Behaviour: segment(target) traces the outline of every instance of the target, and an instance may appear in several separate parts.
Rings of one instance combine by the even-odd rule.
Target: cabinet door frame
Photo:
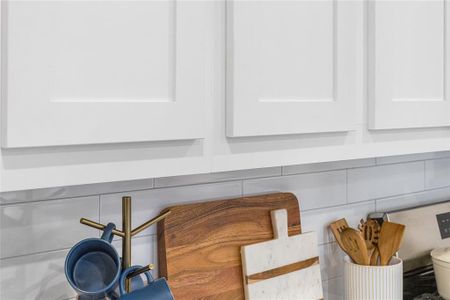
[[[441,49],[442,53],[441,73],[440,96],[432,95],[429,91],[421,93],[414,91],[409,94],[404,91],[404,82],[399,81],[394,70],[390,68],[396,64],[394,54],[398,56],[398,50],[392,48],[400,39],[393,28],[385,23],[387,18],[381,15],[387,13],[392,20],[397,8],[393,7],[389,9],[382,5],[419,5],[427,1],[374,1],[368,1],[367,7],[368,25],[367,37],[368,47],[368,71],[367,75],[368,81],[368,129],[373,130],[419,128],[434,127],[443,127],[450,126],[450,101],[448,93],[450,89],[450,55],[446,55],[450,48],[450,5],[447,0],[429,1],[428,5],[442,5],[442,12],[438,12],[435,18],[430,17],[438,24],[442,22],[442,47],[434,47],[434,49]],[[417,51],[426,51],[427,41],[421,41]],[[422,36],[432,38],[433,31],[428,35],[422,32]],[[403,38],[409,38],[408,33],[404,33]],[[430,74],[426,77],[431,78],[437,74]],[[409,59],[410,63],[414,65],[414,59]],[[418,87],[411,84],[412,89]],[[423,64],[427,63],[423,57]],[[420,82],[427,82],[426,78]],[[405,45],[398,47],[404,49]],[[437,9],[429,7],[427,9]],[[427,12],[424,8],[422,12]],[[440,21],[439,16],[443,17]]]
[[[328,13],[333,17],[329,22],[330,29],[326,34],[331,35],[331,41],[327,39],[326,43],[332,44],[331,63],[329,67],[332,73],[330,95],[325,97],[294,95],[294,97],[269,97],[259,94],[259,89],[257,83],[247,89],[246,85],[253,79],[257,77],[257,71],[253,72],[255,76],[248,78],[240,73],[248,72],[244,68],[252,68],[257,64],[252,61],[245,66],[252,50],[258,55],[258,48],[248,42],[242,33],[242,28],[249,32],[252,20],[246,20],[245,13],[240,13],[238,9],[250,9],[244,7],[248,1],[239,1],[229,0],[227,4],[227,28],[227,87],[226,91],[227,115],[227,137],[262,136],[330,132],[343,132],[355,129],[356,118],[355,114],[358,89],[357,69],[359,64],[357,43],[359,36],[353,29],[358,19],[358,11],[357,6],[335,0],[325,1],[275,1],[283,5],[290,3],[307,3],[304,5],[325,5],[330,5]],[[263,5],[274,1],[261,1],[258,5]],[[286,36],[293,32],[293,27],[289,27]],[[313,50],[308,49],[308,54],[312,55]]]
[[[172,41],[166,46],[170,53],[159,50],[151,53],[166,53],[166,57],[172,57],[171,61],[155,67],[151,62],[156,60],[145,59],[129,47],[118,45],[119,50],[108,48],[114,53],[124,50],[119,66],[126,65],[125,59],[133,66],[127,69],[128,73],[113,75],[124,79],[109,79],[109,73],[100,67],[96,67],[107,79],[97,76],[103,85],[97,89],[88,83],[85,88],[83,80],[79,80],[81,88],[67,88],[67,94],[52,95],[62,85],[52,86],[51,68],[46,69],[39,75],[39,67],[43,65],[37,58],[41,55],[56,66],[69,60],[61,58],[59,63],[54,63],[50,54],[45,53],[45,42],[49,47],[62,35],[57,27],[52,27],[36,22],[40,27],[36,29],[24,16],[31,9],[20,5],[40,3],[39,13],[41,17],[50,16],[59,9],[75,19],[71,11],[56,5],[66,5],[56,2],[1,2],[2,19],[2,148],[13,148],[160,141],[201,139],[205,137],[204,124],[205,85],[206,55],[205,29],[206,11],[204,2],[167,0],[167,17],[161,19],[169,22],[161,35]],[[67,4],[79,6],[75,13],[85,17],[82,7],[95,17],[87,15],[90,24],[98,25],[98,32],[105,32],[104,23],[111,22],[112,28],[119,29],[122,37],[126,37],[125,29],[121,29],[122,19],[105,17],[96,23],[95,18],[103,9],[130,21],[130,27],[148,24],[142,13],[136,22],[129,16],[124,15],[129,7],[130,14],[139,11],[138,5],[144,5],[146,12],[151,2],[114,2],[90,3],[81,1]],[[136,87],[144,92],[136,93],[132,81],[127,74],[133,74],[132,68],[140,68],[139,60],[146,71],[138,74],[151,74],[151,68],[161,68],[168,65],[167,76],[160,80],[168,89],[167,96],[160,97],[159,88],[145,89],[145,76],[136,77]],[[123,94],[116,97],[109,89],[107,83],[116,83],[126,81]],[[65,24],[71,30],[68,34],[81,35],[77,28],[84,25],[67,20],[69,25]],[[142,41],[141,36],[151,30],[143,27],[130,39],[137,42]],[[30,43],[38,48],[29,47],[31,58],[25,63],[19,62],[25,57],[24,50]],[[106,52],[113,37],[98,44]],[[42,34],[38,40],[26,34],[26,30]],[[141,44],[150,49],[151,38]],[[72,63],[76,75],[83,74],[86,68],[76,73],[76,65]],[[88,32],[88,40],[92,40],[95,35]],[[83,52],[80,57],[89,52],[82,47]],[[24,87],[30,87],[30,92],[24,92]],[[66,41],[75,40],[70,35]],[[69,76],[63,82],[71,82]],[[69,91],[81,91],[80,95]],[[83,46],[83,38],[78,42]],[[58,49],[56,54],[64,53]],[[148,78],[149,82],[154,82],[152,78]]]

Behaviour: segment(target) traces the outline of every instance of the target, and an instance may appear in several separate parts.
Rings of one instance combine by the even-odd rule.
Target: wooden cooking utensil
[[[364,239],[359,231],[352,228],[346,228],[340,233],[340,237],[346,253],[352,258],[355,263],[362,265],[369,265],[370,262],[367,248]]]
[[[361,232],[366,244],[366,249],[367,247],[369,257],[372,258],[378,243],[380,228],[379,224],[376,220],[370,219],[366,220],[365,222],[362,218],[358,227],[358,228]],[[376,263],[378,256],[376,253],[374,259]]]
[[[375,266],[378,265],[379,252],[378,247],[377,245],[374,249],[370,258],[370,264],[371,266]]]
[[[341,249],[345,251],[344,247],[342,244],[340,233],[346,228],[349,228],[348,224],[345,218],[340,219],[330,224],[329,226],[336,240],[336,241],[341,248]]]
[[[381,227],[379,240],[378,245],[380,259],[381,266],[388,265],[392,257],[399,249],[404,233],[405,225],[384,221]]]

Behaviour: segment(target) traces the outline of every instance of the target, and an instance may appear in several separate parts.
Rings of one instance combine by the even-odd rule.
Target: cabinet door
[[[369,1],[369,56],[369,129],[380,129],[446,126],[450,125],[450,116],[448,96],[449,88],[448,68],[449,58],[449,5],[442,1]]]
[[[145,1],[2,1],[2,25],[3,117],[3,147],[27,147],[166,140],[203,138],[204,56],[204,13],[201,1]]]
[[[357,12],[353,1],[272,1],[229,1],[227,8],[227,136],[250,136],[290,134],[320,132],[346,131],[354,128],[354,108],[357,79],[356,74],[357,51],[356,34],[353,24]]]

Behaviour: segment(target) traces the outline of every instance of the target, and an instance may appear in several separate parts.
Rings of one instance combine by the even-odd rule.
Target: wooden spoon
[[[359,231],[352,228],[345,228],[340,234],[342,243],[344,247],[346,253],[352,258],[355,263],[362,265],[369,265],[370,262],[367,248],[364,239]]]
[[[366,244],[366,249],[367,247],[369,258],[370,256],[371,260],[375,253],[375,257],[373,259],[376,263],[378,256],[376,249],[378,244],[379,234],[380,230],[380,226],[378,222],[377,221],[372,219],[367,219],[369,220],[365,221],[361,218],[359,227],[358,228],[361,232]],[[372,261],[371,264],[372,266]]]
[[[382,266],[388,265],[393,255],[399,250],[402,239],[404,234],[405,226],[401,224],[394,223],[386,221],[384,221],[381,227],[379,240],[378,243],[378,247],[380,258],[380,262]]]
[[[342,244],[341,238],[340,234],[344,229],[349,228],[348,224],[345,218],[340,219],[330,224],[329,226],[336,240],[336,241],[343,251],[345,252],[344,246]]]
[[[375,266],[378,265],[379,252],[378,247],[377,245],[374,249],[370,258],[370,264],[371,266]]]

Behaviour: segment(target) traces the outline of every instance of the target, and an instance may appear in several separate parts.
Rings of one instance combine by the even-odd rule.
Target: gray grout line
[[[350,203],[349,202],[349,198],[348,200],[349,197],[348,194],[349,196],[348,189],[349,191],[348,184],[348,169],[346,169],[345,172],[345,190],[346,196],[345,194],[346,200],[346,204]]]
[[[423,163],[424,164],[423,169],[424,167],[423,171],[424,170],[423,174],[423,178],[424,182],[423,181],[424,190],[426,190],[426,160],[424,160]]]
[[[423,161],[427,161],[440,160],[448,160],[450,159],[450,155],[448,156],[435,158],[423,159]]]
[[[403,194],[399,194],[385,197],[372,199],[373,200],[385,200],[391,198],[403,196],[409,195],[413,195],[421,193],[434,191],[442,189],[446,189],[450,187],[450,183],[448,186],[436,187],[438,188],[425,189],[418,191]]]
[[[98,195],[98,221],[100,224],[101,216],[101,195]],[[98,237],[101,237],[101,234],[99,230],[99,234]],[[80,225],[82,225],[81,223]]]
[[[75,196],[71,197],[55,198],[47,199],[33,200],[17,201],[2,203],[0,201],[0,207],[10,206],[21,205],[34,204],[46,202],[57,201],[68,201],[74,199],[88,198],[89,197],[99,196],[102,194],[91,194],[89,195]]]
[[[423,161],[430,161],[437,160],[450,159],[450,153],[449,156],[440,157],[434,158],[430,158],[414,159],[402,161],[393,162],[389,163],[382,163],[380,164],[378,160],[381,157],[376,157],[376,164],[377,166],[392,165],[406,163],[418,162]],[[405,154],[408,155],[415,155],[413,154]],[[421,154],[423,153],[419,153],[416,155]],[[439,151],[438,151],[436,152],[441,152]],[[400,156],[402,156],[401,154]]]
[[[0,207],[3,206],[26,204],[45,202],[49,201],[66,200],[89,197],[107,195],[113,194],[130,193],[149,190],[153,190],[155,188],[150,188],[126,190],[110,193],[99,193],[85,194],[81,195],[79,194],[75,194],[71,196],[64,196],[59,198],[41,199],[30,200],[18,201],[9,201],[5,203],[0,202]],[[22,191],[17,191],[20,192]]]
[[[311,212],[318,211],[326,209],[342,207],[347,207],[356,205],[360,205],[365,203],[369,203],[370,202],[375,201],[375,199],[368,199],[370,200],[365,200],[357,202],[342,204],[327,206],[317,208],[307,209],[303,209],[302,212]]]
[[[72,248],[70,247],[66,247],[64,248],[54,249],[42,251],[35,252],[27,254],[22,254],[13,256],[3,257],[5,258],[0,258],[0,262],[6,260],[19,258],[24,257],[28,257],[32,256],[49,254],[66,251],[68,251]]]
[[[285,174],[283,173],[282,177],[299,175],[305,174],[309,174],[322,173],[336,171],[349,170],[365,168],[370,168],[377,167],[376,161],[374,164],[367,165],[361,166],[347,167],[333,168],[321,170],[304,172],[292,173]],[[393,164],[398,164],[407,163],[410,161],[408,161],[404,162],[392,163]],[[316,163],[319,164],[325,164],[328,162],[323,162],[325,163]],[[379,166],[381,166],[386,165],[391,165],[389,164],[383,164]],[[366,159],[370,159],[372,158],[368,158]],[[330,162],[328,163],[332,163],[334,162]],[[288,166],[284,166],[282,167],[286,167]],[[307,165],[309,164],[304,164]]]
[[[62,248],[48,250],[35,252],[30,253],[11,256],[0,258],[0,261],[5,260],[23,257],[40,255],[45,254],[49,254],[57,252],[67,251],[71,249],[72,247],[71,245],[70,247],[66,247]],[[157,234],[146,234],[142,235],[138,235],[134,237],[133,236],[133,240],[150,237],[157,237]],[[120,241],[120,239],[114,239],[113,242]],[[76,243],[75,241],[74,244]]]
[[[139,192],[143,191],[158,190],[173,188],[190,186],[209,185],[221,183],[236,182],[245,179],[235,178],[233,179],[218,181],[204,182],[181,185],[169,186],[162,187],[128,190],[120,191],[109,193],[101,193],[85,195],[71,196],[64,197],[60,198],[42,199],[36,200],[14,201],[3,203],[0,202],[0,207],[4,206],[23,205],[43,202],[63,200],[61,201],[79,198],[91,197],[96,196],[101,196],[119,194]],[[269,176],[265,177],[259,177],[249,178],[252,179],[270,178],[273,176]]]
[[[263,176],[247,177],[240,177],[225,179],[219,179],[211,181],[203,181],[190,183],[175,185],[160,186],[152,188],[152,190],[164,189],[182,187],[193,186],[210,184],[214,184],[231,182],[235,182],[247,180],[255,180],[271,178],[277,178],[282,176],[280,175],[266,175],[268,176],[261,175]],[[108,193],[111,194],[116,194],[121,192],[116,192],[118,193]],[[106,194],[101,194],[104,195],[108,195]]]
[[[354,202],[349,202],[343,205],[334,205],[321,207],[317,208],[307,209],[301,210],[304,212],[308,212],[337,207],[343,207],[362,204],[368,202],[374,201],[376,206],[376,202],[382,200],[398,197],[411,195],[411,196],[416,194],[435,191],[437,190],[446,189],[450,187],[450,185],[448,186],[440,187],[431,189],[421,190],[413,192],[401,194],[397,194],[379,198],[376,198]]]
[[[322,282],[324,282],[337,279],[340,278],[341,278],[345,275],[343,273],[340,275],[333,276],[331,277],[326,278],[328,279],[322,280]]]

